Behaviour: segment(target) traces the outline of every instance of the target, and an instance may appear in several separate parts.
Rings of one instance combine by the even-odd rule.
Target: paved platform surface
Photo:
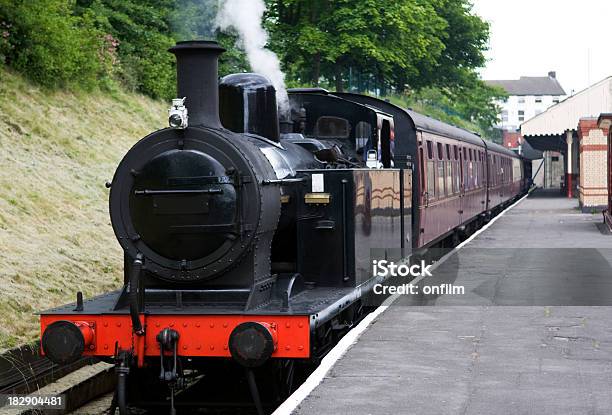
[[[450,277],[452,284],[465,286],[465,295],[421,296],[402,296],[376,320],[296,410],[296,414],[522,414],[612,414],[612,255],[612,236],[602,234],[597,226],[602,216],[579,213],[576,202],[538,192],[508,212],[484,232],[441,265],[433,277],[439,280]]]

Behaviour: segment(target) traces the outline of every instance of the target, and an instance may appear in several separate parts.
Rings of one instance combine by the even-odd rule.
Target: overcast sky
[[[612,0],[473,0],[475,12],[491,24],[490,50],[487,55],[490,61],[482,72],[483,79],[517,79],[521,76],[544,76],[551,70],[557,71],[557,77],[568,94],[573,90],[577,92],[598,81],[612,74]]]

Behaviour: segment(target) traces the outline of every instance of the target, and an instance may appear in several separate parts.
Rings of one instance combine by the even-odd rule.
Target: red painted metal
[[[277,328],[276,324],[271,324],[264,322],[257,322],[267,329],[271,336],[273,341],[274,348],[275,352],[278,348],[278,335]]]
[[[129,315],[42,315],[41,320],[41,335],[49,324],[59,320],[71,321],[76,324],[85,322],[92,331],[92,341],[83,355],[109,357],[114,355],[116,343],[119,350],[131,350],[137,355],[139,366],[143,365],[145,357],[159,356],[159,348],[156,338],[157,334],[165,328],[171,328],[179,332],[178,352],[179,356],[194,357],[231,357],[228,345],[229,337],[233,329],[239,324],[251,321],[260,323],[270,328],[277,343],[277,347],[271,358],[310,358],[310,331],[309,316],[299,316],[193,315],[142,315],[141,318],[146,331],[144,336],[137,336],[133,334]]]
[[[73,321],[73,322],[81,332],[83,336],[85,349],[86,350],[95,348],[94,339],[95,341],[95,324],[89,322],[83,321]]]

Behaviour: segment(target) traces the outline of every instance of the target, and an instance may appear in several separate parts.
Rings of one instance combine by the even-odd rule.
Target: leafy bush
[[[10,40],[10,30],[12,26],[11,24],[5,21],[0,21],[0,63],[4,63],[6,59],[6,55],[11,52],[12,46]]]
[[[64,0],[40,0],[34,1],[0,0],[0,21],[5,22],[1,33],[3,40],[0,44],[0,54],[4,56],[5,62],[39,84],[50,87],[77,86],[87,88],[95,87],[101,78],[105,77],[110,57],[106,52],[102,32],[95,28],[90,15],[76,16],[72,14],[72,4]]]
[[[85,16],[89,14],[93,16],[95,28],[110,35],[119,41],[116,50],[118,61],[115,66],[115,74],[126,88],[141,92],[155,98],[170,98],[175,96],[175,82],[174,57],[166,51],[175,43],[169,23],[174,5],[172,0],[78,0],[76,12]]]

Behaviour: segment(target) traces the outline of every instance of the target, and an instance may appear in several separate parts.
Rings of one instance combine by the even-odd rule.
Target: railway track
[[[83,358],[73,363],[65,365],[59,365],[55,364],[45,357],[40,355],[40,347],[38,343],[18,347],[0,355],[0,395],[51,394],[59,394],[64,395],[67,409],[53,412],[55,414],[67,413],[115,388],[115,375],[112,365],[106,365],[93,358]],[[28,414],[41,413],[31,410],[20,411],[16,410],[9,413],[22,414]]]

